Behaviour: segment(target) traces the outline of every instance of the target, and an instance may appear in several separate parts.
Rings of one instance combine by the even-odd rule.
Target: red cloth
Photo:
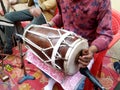
[[[21,23],[23,27],[27,26],[30,22],[31,21],[22,21]]]
[[[120,12],[116,11],[117,10],[112,10],[112,28],[114,35],[118,33],[118,30],[120,30]]]

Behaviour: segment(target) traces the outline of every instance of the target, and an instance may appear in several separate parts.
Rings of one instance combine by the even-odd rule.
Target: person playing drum
[[[47,24],[44,25],[49,26],[57,26],[58,28],[62,28],[61,27],[67,30],[72,31],[76,33],[84,38],[88,40],[89,46],[88,51],[87,49],[87,54],[83,55],[84,56],[79,56],[78,62],[79,64],[79,68],[85,68],[89,63],[92,59],[95,53],[99,52],[107,48],[113,37],[113,34],[111,28],[112,25],[111,24],[112,19],[111,14],[111,7],[110,0],[56,0],[58,5],[58,12],[54,18]],[[54,80],[50,79],[50,81],[46,87],[45,86],[45,90],[53,90],[49,88],[52,86],[50,85],[54,84]],[[80,82],[78,89],[76,90],[83,90],[84,87],[81,87],[85,85],[81,83]],[[83,81],[84,83],[84,80]]]

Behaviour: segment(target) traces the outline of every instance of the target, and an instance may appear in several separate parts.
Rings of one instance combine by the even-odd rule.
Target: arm
[[[92,43],[90,47],[88,48],[87,53],[82,55],[81,57],[80,55],[78,61],[79,65],[78,65],[81,69],[81,67],[84,68],[88,65],[90,61],[94,56],[95,53],[98,52],[99,52],[107,48],[112,39],[113,34],[112,31],[111,26],[112,26],[111,22],[112,24],[112,20],[111,9],[110,2],[109,0],[105,0],[106,2],[101,1],[101,3],[99,9],[99,13],[97,18],[98,22],[98,26],[96,32],[97,33],[96,38]],[[85,52],[86,52],[86,50],[82,50]]]
[[[61,28],[63,25],[62,17],[61,8],[59,2],[60,1],[55,1],[57,2],[57,6],[58,12],[55,16],[56,17],[52,17],[54,18],[49,22],[49,26],[54,26],[54,25],[58,27],[59,28]]]
[[[99,14],[97,18],[98,22],[97,33],[97,38],[93,41],[91,45],[93,45],[97,47],[99,52],[100,51],[101,51],[107,48],[112,39],[113,34],[112,31],[112,26],[111,28],[112,24],[112,18],[111,7],[110,0],[105,0],[105,2],[101,1],[101,3],[99,9]]]
[[[58,13],[52,18],[53,19],[49,22],[50,26],[55,26],[59,27],[59,28],[63,26],[62,19],[61,15]]]

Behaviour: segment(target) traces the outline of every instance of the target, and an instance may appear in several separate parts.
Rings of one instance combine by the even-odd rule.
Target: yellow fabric
[[[18,3],[27,3],[29,1],[27,0],[18,0]]]
[[[42,9],[43,10],[43,14],[44,14],[48,22],[49,21],[53,18],[53,17],[55,14],[56,7],[57,3],[56,5],[56,0],[37,0],[39,1],[39,5]],[[29,7],[30,6],[34,4],[33,0],[29,0],[28,3]]]
[[[34,4],[33,0],[28,0],[28,6],[30,6],[34,5]]]
[[[29,9],[28,5],[26,4],[28,3],[19,3],[15,5],[12,5],[12,7],[16,10],[10,9],[10,13],[12,11],[19,11],[27,9]]]

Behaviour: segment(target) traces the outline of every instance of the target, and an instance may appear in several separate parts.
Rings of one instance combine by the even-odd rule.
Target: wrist
[[[49,27],[53,27],[52,26],[49,22],[47,23]]]
[[[98,50],[96,46],[93,45],[89,47],[89,52],[90,50],[93,54],[97,52]]]
[[[54,22],[51,21],[47,23],[49,26],[49,27],[53,27],[55,25]]]

